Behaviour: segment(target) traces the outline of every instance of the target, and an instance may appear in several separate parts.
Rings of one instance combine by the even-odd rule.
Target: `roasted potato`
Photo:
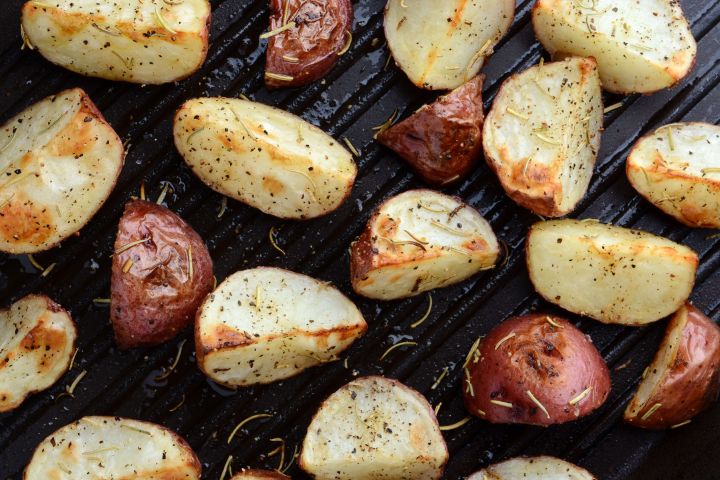
[[[327,214],[341,205],[349,194],[357,173],[357,168],[350,153],[331,137],[316,127],[289,113],[266,105],[239,99],[217,98],[190,99],[177,112],[174,122],[174,137],[177,148],[195,174],[213,190],[248,204],[264,212],[281,218],[308,219]]]
[[[64,91],[41,100],[9,120],[0,129],[0,211],[0,251],[11,253],[33,253],[49,249],[81,229],[100,208],[114,187],[124,162],[124,151],[121,140],[83,90],[77,88]]]
[[[208,48],[208,37],[211,12],[209,1],[203,0],[164,1],[122,0],[110,2],[99,2],[95,0],[30,0],[22,7],[22,31],[26,44],[36,49],[49,61],[79,74],[107,79],[145,84],[159,84],[183,79],[199,69],[205,59]]]
[[[639,0],[632,2],[625,0],[582,1],[572,0],[537,0],[532,11],[532,21],[536,35],[541,44],[554,56],[574,55],[595,58],[598,62],[603,88],[609,91],[622,94],[637,93],[650,93],[673,86],[688,74],[695,62],[697,46],[681,8],[680,2],[676,0]]]
[[[231,477],[230,480],[262,480],[266,479],[277,480],[287,480],[291,478],[274,470],[259,470],[249,469],[238,473]]]
[[[687,247],[650,233],[603,224],[593,220],[557,220],[537,223],[530,228],[526,244],[526,258],[530,279],[538,293],[547,300],[569,311],[607,323],[631,325],[643,325],[660,319],[680,308],[689,296],[694,284],[698,260],[697,254]]]
[[[720,228],[720,127],[705,123],[678,123],[664,126],[641,138],[632,149],[626,163],[626,170],[629,181],[638,192],[656,206],[681,222],[691,227]]]
[[[384,27],[386,39],[395,61],[415,85],[422,88],[437,90],[456,88],[477,74],[496,44],[507,32],[514,18],[515,0],[449,0],[438,2],[434,0],[414,0],[406,5],[406,0],[388,0],[384,15]]]
[[[353,10],[351,0],[327,0],[320,2],[312,0],[270,0],[271,9],[269,34],[265,78],[267,88],[294,87],[305,85],[321,78],[330,71],[350,44],[352,38]]]
[[[183,220],[165,207],[144,200],[132,200],[126,204],[124,213],[119,223],[112,261],[110,316],[118,345],[122,348],[129,348],[159,344],[171,339],[182,329],[191,323],[200,304],[213,287],[213,266],[209,253],[201,237]]]
[[[261,267],[237,272],[222,282],[212,294],[207,297],[197,313],[195,328],[196,353],[198,366],[211,379],[230,388],[261,383],[268,383],[293,376],[312,366],[333,360],[368,328],[358,308],[333,286],[307,276],[276,268]]]
[[[433,409],[421,394],[397,381],[377,376],[356,378],[342,387],[324,401],[311,421],[303,443],[299,463],[302,469],[318,480],[428,480],[441,478],[448,456],[448,451]]]
[[[74,349],[75,341],[77,336],[76,329],[70,314],[57,304],[44,295],[28,295],[13,303],[8,309],[0,310],[0,375],[0,412],[9,411],[19,406],[29,395],[43,390],[54,384],[68,369]]]
[[[379,133],[376,137],[381,143],[397,152],[427,183],[443,186],[462,178],[473,168],[482,152],[482,127],[484,118],[482,96],[482,87],[484,76],[479,75],[432,103],[423,107],[401,122]]]
[[[540,215],[553,217],[562,216],[572,212],[587,190],[600,146],[600,135],[603,124],[603,104],[597,65],[592,58],[573,57],[563,61],[537,65],[510,77],[504,82],[496,97],[483,128],[483,142],[485,157],[491,169],[495,171],[506,193],[518,204]]]
[[[715,323],[696,308],[689,304],[685,304],[674,315],[669,322],[664,338],[635,395],[625,411],[624,417],[626,422],[639,427],[653,429],[669,428],[687,423],[691,418],[717,400],[720,389],[720,329]]]
[[[371,216],[364,231],[351,247],[351,278],[353,289],[359,294],[374,299],[387,300],[408,297],[433,289],[457,283],[482,270],[494,268],[499,252],[498,242],[490,225],[473,207],[463,203],[460,199],[429,190],[411,190],[386,200]]]
[[[77,479],[125,479],[166,480],[199,480],[201,472],[201,464],[189,445],[179,435],[164,427],[147,422],[117,417],[87,416],[57,430],[42,441],[36,449],[24,473],[24,480],[72,478]]]
[[[494,464],[471,475],[467,480],[516,480],[520,479],[527,480],[596,480],[594,476],[584,469],[558,458],[547,456],[538,456],[536,457],[518,457]]]

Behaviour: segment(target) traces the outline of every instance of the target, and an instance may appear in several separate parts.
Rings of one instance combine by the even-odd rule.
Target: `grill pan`
[[[590,335],[610,366],[613,388],[607,403],[590,416],[572,423],[548,428],[493,425],[477,420],[445,433],[451,455],[444,479],[459,479],[490,462],[521,454],[550,454],[575,462],[606,480],[720,479],[720,404],[697,417],[690,425],[666,432],[647,432],[622,425],[622,412],[662,336],[664,322],[641,329],[612,326],[566,314],[541,301],[528,280],[523,253],[525,231],[537,218],[508,199],[484,163],[462,183],[447,190],[480,210],[511,251],[503,265],[450,288],[433,291],[433,311],[416,330],[408,326],[427,311],[428,296],[379,304],[350,294],[369,322],[369,331],[347,353],[347,369],[342,361],[315,368],[282,382],[233,391],[213,385],[195,368],[191,332],[156,348],[118,352],[113,339],[107,306],[93,304],[93,298],[109,297],[110,253],[124,202],[145,183],[149,199],[156,199],[167,181],[173,188],[166,198],[168,206],[188,221],[208,243],[219,281],[238,269],[270,264],[328,280],[350,295],[347,249],[381,199],[423,185],[399,158],[373,141],[371,128],[384,122],[396,109],[401,119],[436,95],[416,89],[392,63],[384,68],[389,54],[382,35],[383,0],[356,0],[353,45],[327,77],[305,88],[269,92],[263,87],[264,43],[257,38],[267,28],[268,2],[261,0],[214,0],[210,51],[202,70],[177,84],[145,87],[82,77],[54,66],[34,52],[20,51],[19,18],[22,0],[4,0],[0,21],[0,123],[29,105],[66,87],[83,87],[130,148],[117,188],[94,219],[77,235],[53,250],[35,256],[42,265],[58,264],[44,279],[25,256],[0,255],[0,303],[6,305],[30,292],[44,292],[71,311],[79,329],[79,352],[73,368],[48,390],[30,397],[14,412],[0,414],[0,479],[19,479],[36,445],[52,431],[82,416],[92,414],[127,416],[163,424],[184,436],[202,459],[204,478],[218,479],[229,454],[235,471],[245,466],[276,468],[279,457],[266,455],[278,445],[269,439],[282,436],[290,452],[300,444],[313,412],[324,398],[356,375],[381,374],[398,379],[422,392],[434,406],[441,401],[440,424],[451,424],[466,416],[461,399],[462,360],[476,337],[507,317],[538,309],[563,314]],[[197,96],[237,96],[241,93],[300,115],[337,138],[347,137],[360,151],[358,180],[348,201],[333,214],[307,222],[282,221],[230,200],[223,216],[218,218],[222,197],[201,184],[188,170],[171,142],[172,113],[185,99]],[[692,301],[717,322],[720,317],[720,240],[711,231],[687,229],[658,211],[634,192],[624,176],[624,159],[636,138],[666,123],[695,119],[717,124],[720,119],[720,2],[713,0],[683,0],[683,6],[699,44],[697,66],[680,86],[649,96],[629,96],[622,108],[607,114],[600,153],[589,192],[573,216],[644,229],[690,246],[702,257]],[[514,25],[484,68],[486,110],[502,81],[509,75],[537,63],[543,53],[528,22],[532,0],[520,0]],[[247,423],[229,445],[226,440],[235,425],[252,414],[267,412],[274,416]],[[382,361],[378,359],[389,346],[404,339],[418,342],[417,347],[396,349]],[[58,395],[84,370],[88,371],[71,398]],[[278,228],[277,243],[288,253],[283,257],[267,240],[270,227]],[[176,369],[165,379],[156,379],[172,362],[186,339]],[[447,366],[449,372],[437,388],[430,388]],[[295,478],[306,478],[295,465],[289,472]],[[620,99],[607,95],[606,106]]]

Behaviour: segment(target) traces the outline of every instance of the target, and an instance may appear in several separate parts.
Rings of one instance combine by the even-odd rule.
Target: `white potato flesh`
[[[386,300],[412,296],[433,289],[457,283],[479,272],[494,267],[499,253],[499,245],[491,226],[476,210],[459,199],[430,190],[412,190],[396,196],[384,202],[371,217],[364,232],[351,248],[351,277],[353,287],[357,293],[370,298]]]
[[[299,461],[301,468],[317,480],[427,480],[440,478],[448,458],[448,451],[432,407],[421,394],[397,381],[382,377],[373,376],[358,378],[343,386],[324,401],[310,423],[303,445]]]
[[[272,382],[295,375],[307,368],[333,360],[367,329],[367,325],[357,307],[333,286],[307,276],[276,268],[261,267],[237,272],[226,279],[206,299],[196,316],[196,349],[200,369],[214,381],[230,387]]]
[[[664,126],[645,136],[636,143],[627,160],[626,170],[628,178],[635,189],[656,206],[688,226],[708,228],[720,228],[720,127],[705,123],[677,123]]]
[[[587,471],[573,464],[557,458],[546,456],[522,457],[514,458],[492,465],[469,476],[466,480],[516,480],[520,479],[527,480],[595,480],[594,476]]]
[[[9,411],[19,406],[28,395],[44,390],[54,384],[68,369],[74,349],[77,334],[74,323],[68,312],[44,295],[28,295],[12,304],[9,309],[0,311],[0,375],[0,412]]]
[[[41,100],[0,126],[0,251],[12,253],[33,253],[51,248],[67,237],[79,231],[92,217],[110,194],[117,180],[124,162],[124,151],[121,140],[82,89],[71,89]]]
[[[687,21],[677,0],[563,0],[538,0],[533,8],[532,21],[537,38],[550,53],[556,56],[573,55],[595,58],[599,65],[603,88],[615,93],[650,93],[677,84],[694,66],[697,47]]]
[[[504,82],[485,121],[483,132],[483,144],[486,159],[499,178],[508,195],[519,204],[541,215],[554,217],[569,214],[586,193],[599,149],[603,118],[602,94],[596,61],[588,58],[572,57],[563,61],[537,65],[519,74],[514,75]]]
[[[694,284],[698,258],[695,252],[685,246],[646,232],[608,225],[590,220],[557,220],[538,223],[531,227],[527,241],[527,262],[530,278],[536,289],[547,301],[554,303],[569,311],[607,323],[642,325],[661,319],[678,309],[689,296]]]
[[[389,0],[385,8],[384,27],[386,39],[395,61],[415,85],[429,89],[454,89],[475,76],[481,68],[486,57],[492,54],[492,49],[507,32],[514,18],[515,0],[444,0],[439,2],[434,0]]]
[[[174,136],[176,147],[196,175],[213,190],[245,203],[267,213],[281,218],[308,219],[326,214],[338,208],[349,194],[358,171],[351,154],[334,139],[318,128],[287,112],[263,104],[239,99],[221,98],[190,99],[177,112],[174,122]]]
[[[144,84],[160,84],[185,78],[201,66],[206,56],[208,45],[208,26],[210,19],[210,3],[206,0],[165,1],[161,0],[118,0],[110,2],[93,0],[29,0],[22,8],[22,27],[28,43],[51,62],[83,75]]]
[[[49,479],[77,479],[94,480],[117,479],[167,480],[195,480],[200,478],[201,466],[190,446],[177,434],[161,426],[147,422],[115,417],[89,416],[80,419],[55,431],[38,445],[24,473],[24,480]]]

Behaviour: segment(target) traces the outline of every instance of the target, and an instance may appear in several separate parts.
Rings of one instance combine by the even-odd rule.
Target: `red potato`
[[[286,480],[291,478],[278,472],[273,470],[261,470],[249,469],[238,473],[231,477],[230,480],[260,480],[264,479],[279,480]]]
[[[531,314],[506,320],[492,330],[468,356],[465,374],[464,396],[467,409],[474,415],[494,423],[518,423],[544,426],[572,421],[588,414],[604,403],[610,390],[610,379],[607,366],[597,350],[582,332],[564,319],[543,314]]]

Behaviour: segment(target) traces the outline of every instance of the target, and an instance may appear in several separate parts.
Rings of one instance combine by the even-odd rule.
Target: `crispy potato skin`
[[[482,151],[482,128],[484,118],[482,96],[483,75],[479,75],[432,103],[423,107],[406,119],[391,127],[377,136],[378,141],[397,152],[426,182],[438,186],[443,186],[462,178],[475,166]]]
[[[114,251],[118,251],[129,243],[148,238],[147,242],[136,245],[113,256],[111,284],[111,319],[117,342],[122,349],[159,344],[170,339],[191,322],[198,307],[213,285],[212,261],[203,240],[184,220],[166,208],[151,202],[140,200],[132,200],[126,204],[125,211],[120,221]],[[193,278],[189,278],[189,252],[191,248]],[[132,261],[127,272],[122,271],[127,268],[128,261]]]
[[[555,480],[597,480],[591,473],[584,469],[561,459],[549,456],[535,456],[533,457],[517,457],[493,464],[469,476],[466,480],[538,480],[542,479]]]
[[[265,83],[268,88],[297,87],[305,85],[321,78],[330,71],[340,58],[339,54],[345,46],[352,31],[353,9],[350,0],[328,0],[320,2],[309,0],[271,0],[270,31],[284,26],[283,20],[285,15],[287,22],[295,21],[295,27],[270,37],[268,41],[266,71],[293,77],[289,82],[265,76]]]
[[[567,321],[561,318],[542,314],[533,314],[508,319],[496,327],[482,340],[468,365],[472,389],[464,388],[465,405],[472,414],[494,423],[518,423],[544,426],[572,421],[588,414],[604,403],[610,391],[610,379],[607,366],[597,350],[583,333]],[[580,401],[573,405],[568,403],[589,388],[590,392]],[[548,410],[549,418],[531,398],[528,391]],[[512,403],[512,408],[493,404],[491,400]],[[555,327],[549,322],[549,318],[561,327]]]
[[[279,480],[290,479],[291,477],[281,474],[276,471],[264,470],[249,469],[238,473],[231,477],[230,480],[240,480],[245,479],[249,480],[268,479]]]

